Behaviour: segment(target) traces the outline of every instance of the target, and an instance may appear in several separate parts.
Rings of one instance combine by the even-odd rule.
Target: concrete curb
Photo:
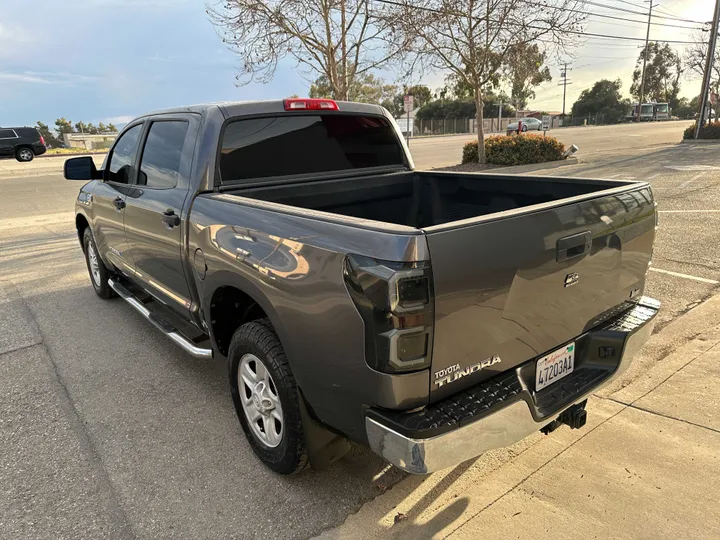
[[[549,169],[573,165],[576,165],[583,162],[578,157],[572,156],[564,160],[560,160],[542,163],[516,166],[503,167],[496,169],[496,170],[513,174],[518,173],[531,172],[539,170]]]
[[[56,154],[44,154],[39,156],[35,156],[35,159],[54,158],[59,158],[79,156],[96,155],[103,155],[107,154],[107,150],[102,152],[86,152],[78,153]]]
[[[697,139],[699,140],[691,139],[683,139],[680,144],[720,144],[720,139]]]

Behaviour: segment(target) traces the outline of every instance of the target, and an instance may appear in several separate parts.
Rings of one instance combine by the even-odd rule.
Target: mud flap
[[[323,470],[336,461],[344,456],[350,449],[351,445],[347,439],[328,430],[313,419],[307,408],[304,398],[301,393],[300,408],[302,422],[309,462],[311,467],[315,470]]]

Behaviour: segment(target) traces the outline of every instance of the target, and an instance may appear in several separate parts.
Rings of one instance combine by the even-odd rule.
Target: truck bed
[[[488,174],[410,171],[373,176],[367,176],[237,189],[229,192],[246,197],[354,217],[419,228],[424,228],[594,193],[627,185],[627,182]]]

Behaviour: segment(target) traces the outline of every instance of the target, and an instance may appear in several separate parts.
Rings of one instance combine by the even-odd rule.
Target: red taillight
[[[40,139],[40,141],[42,145],[45,145],[46,144],[43,136],[41,134]]]
[[[284,100],[284,107],[286,111],[299,110],[339,110],[337,103],[333,100],[329,99],[301,98],[292,98]]]

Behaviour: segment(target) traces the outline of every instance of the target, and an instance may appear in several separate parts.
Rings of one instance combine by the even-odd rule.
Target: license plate
[[[549,386],[571,373],[574,368],[574,363],[575,343],[573,342],[543,357],[537,361],[536,368],[536,381],[535,390],[539,391]]]

